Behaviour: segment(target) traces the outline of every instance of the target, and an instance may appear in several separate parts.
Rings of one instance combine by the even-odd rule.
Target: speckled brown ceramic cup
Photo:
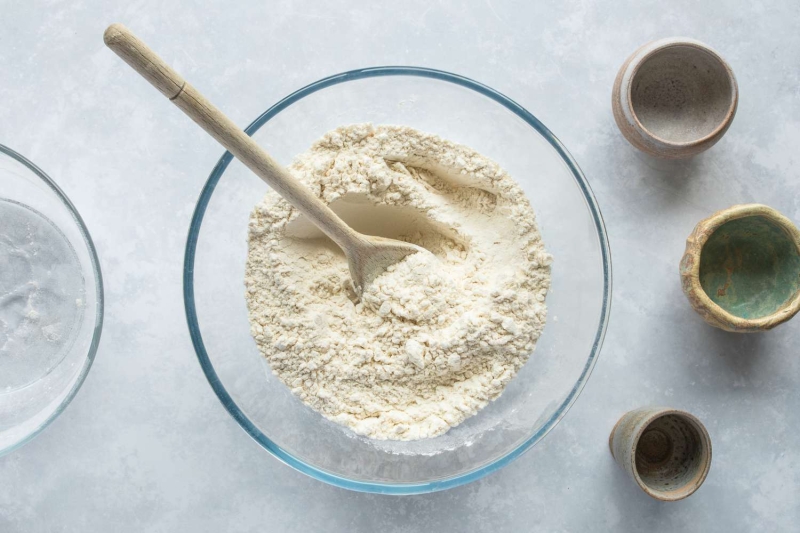
[[[702,485],[709,471],[712,456],[711,441],[706,429],[696,417],[684,411],[668,408],[651,407],[638,409],[628,412],[617,422],[609,438],[611,453],[619,465],[630,475],[643,491],[653,498],[664,501],[676,501],[687,497],[692,494]]]
[[[716,51],[701,42],[689,38],[671,37],[647,43],[635,51],[620,68],[612,92],[612,109],[617,124],[626,139],[637,148],[653,156],[672,159],[690,157],[711,147],[724,135],[733,120],[738,102],[738,88],[732,69]]]

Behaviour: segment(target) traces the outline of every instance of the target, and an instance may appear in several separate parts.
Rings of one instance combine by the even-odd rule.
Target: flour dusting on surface
[[[375,279],[359,299],[353,292],[347,263],[342,252],[272,190],[251,213],[245,284],[252,336],[274,372],[302,401],[329,419],[373,439],[413,440],[441,435],[496,399],[533,351],[546,322],[545,297],[550,284],[551,256],[545,251],[529,201],[514,180],[494,162],[467,147],[407,127],[358,124],[331,131],[295,160],[289,169],[358,231],[412,242],[432,252],[411,254]]]

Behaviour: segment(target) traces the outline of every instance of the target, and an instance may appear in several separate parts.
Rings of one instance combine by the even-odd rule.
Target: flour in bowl
[[[296,159],[289,169],[356,230],[412,242],[434,254],[412,253],[370,283],[360,298],[353,292],[347,262],[341,250],[272,190],[251,213],[245,283],[251,330],[258,347],[275,374],[308,406],[359,434],[376,439],[411,440],[439,436],[471,416],[497,397],[532,353],[546,321],[545,297],[550,284],[550,255],[545,251],[530,203],[516,182],[498,165],[470,148],[407,127],[360,124],[332,130]]]

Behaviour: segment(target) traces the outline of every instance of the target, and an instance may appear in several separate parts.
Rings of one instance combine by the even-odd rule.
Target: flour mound
[[[357,230],[414,243],[432,252],[411,254],[376,278],[358,299],[353,293],[347,263],[341,251],[272,190],[254,209],[249,226],[249,254],[244,278],[252,335],[273,371],[302,401],[329,419],[374,439],[413,440],[441,435],[496,399],[532,352],[546,322],[545,297],[550,284],[550,255],[545,251],[530,204],[516,182],[495,163],[471,149],[407,127],[358,124],[331,131],[295,160],[289,169]]]
[[[432,322],[442,316],[451,308],[457,306],[459,297],[455,284],[445,275],[444,267],[432,254],[416,253],[391,266],[368,286],[363,295],[364,304],[383,318],[392,315],[416,323]]]

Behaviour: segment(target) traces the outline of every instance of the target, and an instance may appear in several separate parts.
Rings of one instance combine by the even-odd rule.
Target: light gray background
[[[58,182],[80,210],[97,244],[106,284],[106,322],[96,363],[72,405],[40,437],[0,461],[0,531],[597,531],[796,531],[800,513],[800,388],[799,319],[764,335],[736,336],[704,326],[680,293],[677,267],[687,235],[698,220],[733,203],[764,202],[800,222],[800,43],[798,2],[554,2],[454,1],[354,2],[133,0],[114,6],[102,0],[4,1],[0,2],[0,140],[33,160]],[[604,349],[587,387],[565,419],[539,445],[505,469],[475,483],[441,493],[406,498],[358,494],[324,485],[284,466],[252,442],[223,409],[200,371],[189,339],[182,306],[181,273],[185,237],[196,197],[222,150],[103,46],[102,31],[113,21],[125,22],[242,126],[280,98],[317,78],[348,69],[385,64],[410,64],[445,69],[479,80],[515,99],[546,123],[574,155],[594,188],[608,228],[614,266],[613,310]],[[725,138],[712,150],[688,162],[661,163],[634,151],[617,132],[610,110],[610,92],[616,70],[631,51],[648,40],[671,35],[687,35],[709,43],[728,59],[738,78],[741,96],[737,117]],[[714,442],[714,460],[706,484],[689,500],[663,505],[642,494],[614,464],[607,450],[607,434],[623,411],[645,404],[664,404],[689,409],[705,421]]]

